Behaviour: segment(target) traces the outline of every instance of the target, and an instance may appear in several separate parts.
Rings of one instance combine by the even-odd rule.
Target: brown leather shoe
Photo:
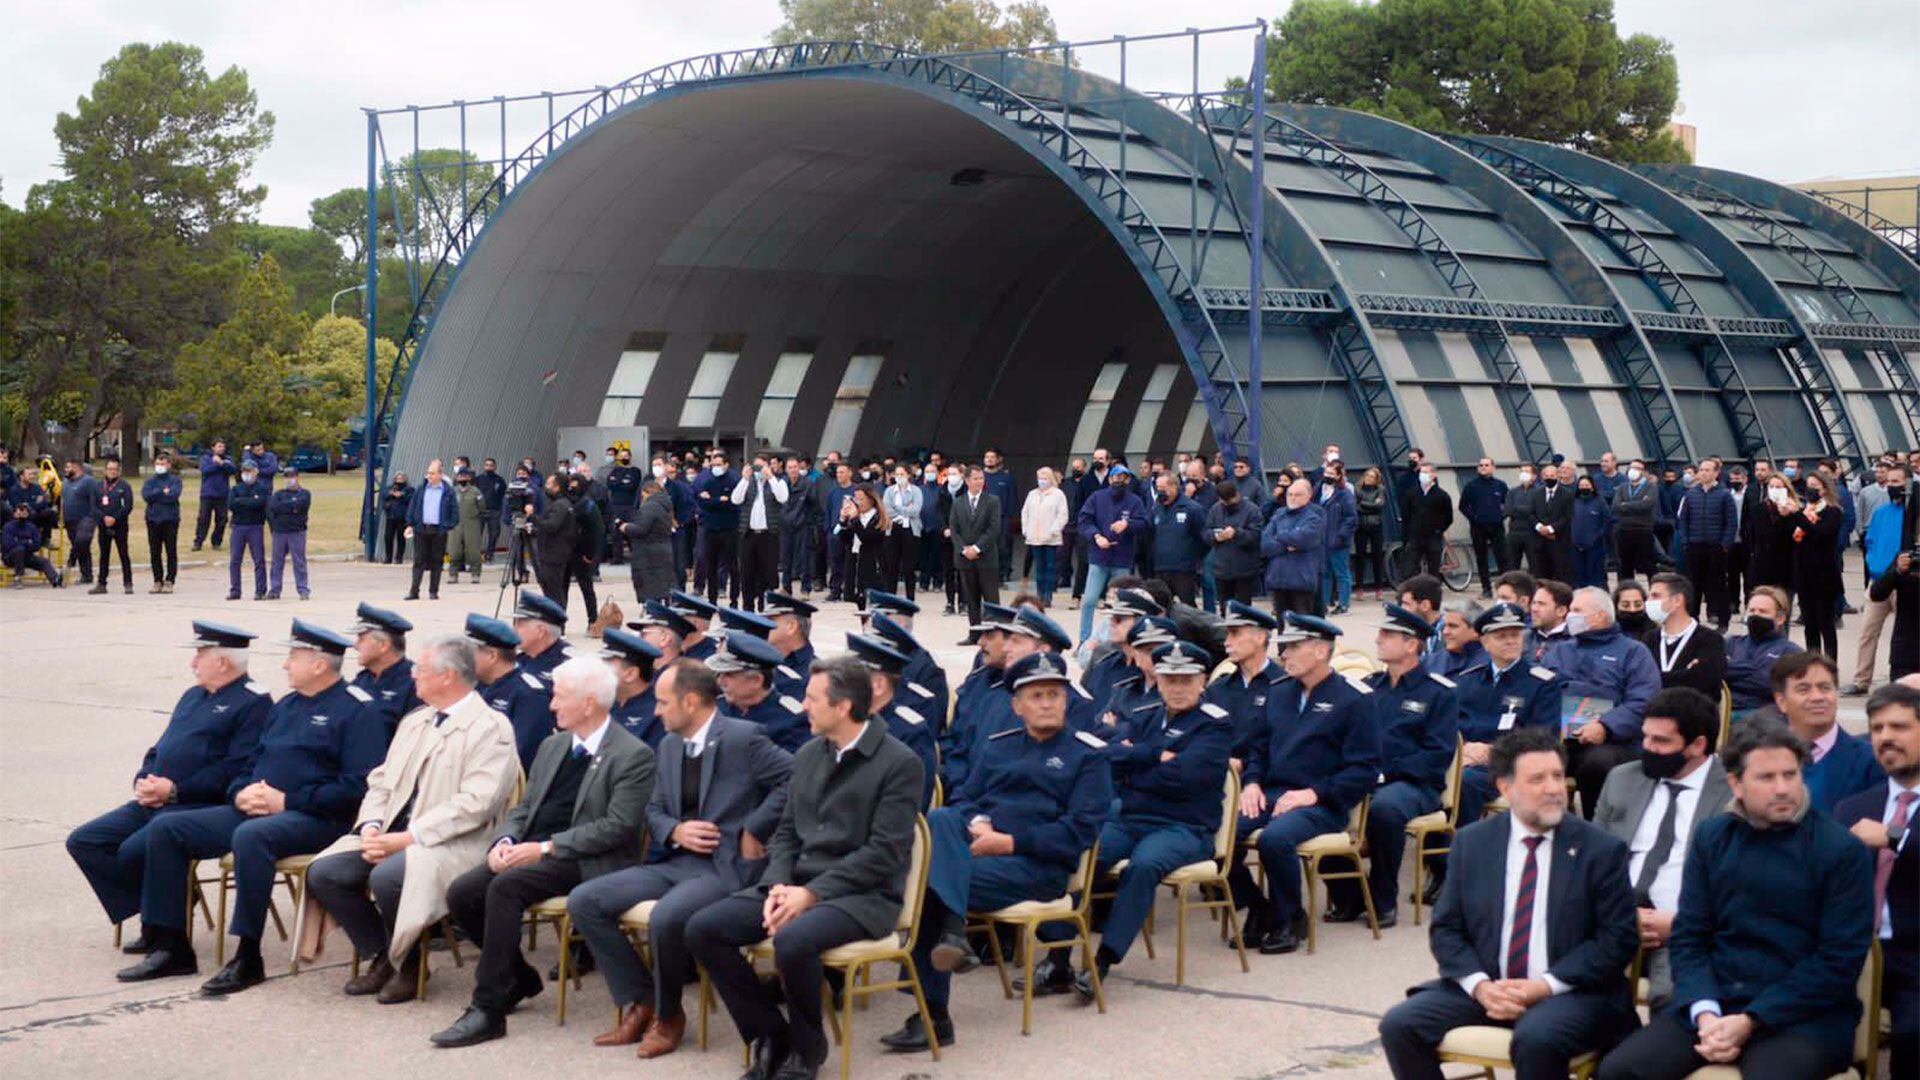
[[[350,979],[343,988],[347,996],[364,996],[378,993],[394,975],[394,970],[384,953],[379,956],[358,975]]]
[[[635,1003],[623,1009],[613,1028],[593,1038],[593,1045],[602,1047],[626,1045],[638,1042],[654,1018],[654,1010],[651,1006]]]
[[[687,1025],[687,1018],[684,1011],[675,1016],[660,1016],[654,1020],[636,1050],[636,1057],[648,1059],[666,1055],[677,1049],[684,1037]]]
[[[411,961],[401,966],[381,989],[376,997],[377,1002],[384,1005],[404,1003],[415,1000],[419,995],[419,976],[417,961]]]

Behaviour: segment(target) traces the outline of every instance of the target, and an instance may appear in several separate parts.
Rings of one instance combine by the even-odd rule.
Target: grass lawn
[[[328,474],[301,474],[300,484],[312,493],[307,549],[310,557],[334,554],[358,554],[362,549],[358,536],[363,478],[359,471]],[[206,561],[216,557],[224,565],[227,549],[225,542],[217,553],[210,546],[197,553],[190,552],[199,508],[199,472],[189,470],[183,474],[184,488],[181,504],[179,551],[182,564]],[[137,497],[145,477],[131,477],[136,506],[129,531],[129,545],[137,584],[151,581],[143,502]],[[270,555],[271,530],[264,544]],[[285,487],[285,481],[277,478],[276,490]],[[93,549],[98,555],[97,538]]]

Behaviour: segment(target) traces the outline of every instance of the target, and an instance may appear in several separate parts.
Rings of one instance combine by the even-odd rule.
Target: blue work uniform
[[[402,658],[378,675],[367,669],[359,670],[350,684],[367,692],[370,697],[369,708],[380,715],[384,725],[386,738],[390,741],[401,719],[422,704],[417,696],[412,676],[413,664],[411,660]]]
[[[973,732],[973,719],[985,694],[1000,687],[1004,679],[1005,672],[1003,667],[980,666],[973,669],[963,680],[957,693],[950,721],[937,736],[943,763],[954,754],[960,742],[970,740]],[[947,781],[949,791],[956,790],[957,784],[949,777]]]
[[[94,891],[111,922],[120,923],[140,910],[141,880],[146,848],[145,830],[158,815],[223,803],[229,783],[252,760],[273,701],[261,686],[242,676],[212,692],[195,685],[183,693],[157,743],[148,751],[134,780],[157,775],[175,784],[174,799],[168,806],[150,809],[133,800],[74,829],[66,843],[67,849]]]
[[[1081,683],[1094,701],[1097,712],[1106,712],[1108,696],[1114,683],[1136,669],[1127,656],[1124,649],[1116,645],[1103,652],[1088,665],[1082,674]]]
[[[1243,762],[1247,759],[1254,743],[1266,739],[1266,708],[1270,697],[1286,678],[1285,672],[1278,663],[1268,658],[1260,671],[1249,681],[1237,668],[1209,685],[1206,699],[1227,710],[1234,735],[1232,756]]]
[[[1395,684],[1387,671],[1370,676],[1380,740],[1380,779],[1371,796],[1365,835],[1369,851],[1368,888],[1376,913],[1383,916],[1397,909],[1399,875],[1409,821],[1442,808],[1442,797],[1455,752],[1459,723],[1458,690],[1453,680],[1416,666]],[[1361,909],[1357,880],[1329,880],[1329,901],[1354,912]]]
[[[924,769],[922,807],[930,807],[935,779],[938,775],[938,754],[932,725],[924,713],[898,694],[880,713],[887,723],[889,734],[903,743],[919,757]],[[904,692],[909,685],[903,681],[899,689]]]
[[[1138,723],[1162,705],[1157,686],[1149,682],[1145,674],[1136,669],[1132,673],[1120,677],[1110,684],[1104,708],[1096,714],[1101,725],[1093,732],[1110,741],[1131,737]]]
[[[1560,723],[1561,695],[1557,677],[1550,669],[1529,663],[1524,656],[1506,669],[1496,669],[1490,662],[1465,671],[1458,679],[1459,733],[1464,742],[1491,744],[1507,731],[1527,727],[1542,727],[1557,731]],[[1480,819],[1484,806],[1497,793],[1485,765],[1468,765],[1462,771],[1457,819],[1461,828]]]
[[[385,757],[386,735],[380,715],[370,709],[367,692],[338,681],[313,696],[290,692],[274,704],[250,761],[227,785],[224,804],[162,814],[148,826],[141,908],[144,925],[186,931],[189,862],[210,859],[232,852],[237,890],[230,930],[236,937],[257,939],[262,936],[277,859],[318,852],[349,830],[366,790],[366,775]],[[250,817],[232,805],[241,790],[260,781],[283,793],[286,807],[281,812]]]
[[[1350,810],[1371,792],[1379,775],[1380,739],[1371,690],[1365,683],[1332,673],[1304,694],[1297,680],[1282,681],[1267,698],[1268,739],[1253,744],[1243,771],[1247,783],[1261,785],[1268,805],[1257,817],[1242,816],[1238,827],[1241,837],[1258,834],[1257,849],[1267,880],[1267,925],[1282,929],[1303,914],[1300,903],[1301,876],[1296,846],[1316,836],[1346,829]],[[1249,905],[1259,896],[1245,865],[1236,865],[1232,877],[1236,906]],[[1317,797],[1316,804],[1276,815],[1273,808],[1285,792],[1311,789]]]
[[[917,700],[913,706],[925,715],[935,738],[939,737],[946,728],[951,703],[949,683],[945,672],[929,652],[916,644],[912,650],[904,650],[910,662],[902,672],[903,684],[910,686]]]
[[[1104,740],[1066,726],[1045,740],[1034,738],[1023,725],[981,738],[977,764],[964,784],[952,793],[948,804],[927,816],[933,838],[926,901],[953,913],[993,910],[1027,900],[1053,900],[1062,896],[1081,855],[1094,844],[1111,809],[1114,788]],[[942,1014],[949,999],[950,975],[933,970],[930,953],[944,919],[923,917],[915,951],[929,1004]],[[1012,854],[977,858],[971,852],[970,822],[984,815],[994,830],[1012,837]]]
[[[1428,671],[1457,681],[1458,675],[1470,668],[1487,662],[1487,657],[1483,646],[1477,640],[1469,643],[1466,648],[1456,653],[1441,646],[1426,654],[1421,665]]]
[[[783,659],[782,663],[774,670],[774,692],[800,699],[804,698],[807,683],[810,677],[809,670],[817,654],[811,644],[806,644]]]
[[[972,764],[984,740],[996,734],[1021,727],[1023,723],[1013,709],[1011,689],[1002,681],[984,690],[977,700],[977,708],[969,718],[969,729],[953,743],[951,755],[943,758],[948,790],[957,790],[965,783]],[[1104,730],[1094,712],[1091,697],[1079,685],[1068,683],[1067,725],[1071,730],[1099,735]]]
[[[551,689],[532,673],[516,668],[496,681],[475,688],[490,708],[507,717],[513,729],[518,757],[523,770],[529,769],[538,746],[555,731],[555,722],[551,707]]]
[[[547,692],[551,694],[553,687],[553,671],[572,656],[571,650],[563,641],[557,641],[536,657],[522,651],[517,654],[517,664],[520,671],[532,675],[540,681]]]
[[[782,694],[775,690],[753,706],[743,710],[722,699],[719,710],[725,715],[747,720],[761,725],[769,739],[777,746],[789,753],[797,752],[813,735],[801,701],[791,695]]]
[[[1220,705],[1203,700],[1193,709],[1176,715],[1159,703],[1142,716],[1129,740],[1109,743],[1108,754],[1119,802],[1118,816],[1108,821],[1100,832],[1099,867],[1102,873],[1124,859],[1129,863],[1118,879],[1115,897],[1102,933],[1101,948],[1113,963],[1123,959],[1152,909],[1158,884],[1175,869],[1212,858],[1222,807],[1223,791],[1233,737],[1231,714]]]
[[[718,650],[718,643],[713,637],[703,637],[700,641],[683,647],[683,655],[687,658],[703,662],[714,655]]]
[[[637,738],[641,739],[651,749],[656,749],[667,732],[657,715],[657,697],[653,685],[647,687],[624,702],[615,702],[610,715]]]

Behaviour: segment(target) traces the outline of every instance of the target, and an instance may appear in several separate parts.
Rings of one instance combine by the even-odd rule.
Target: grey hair
[[[1448,614],[1459,614],[1470,625],[1484,613],[1482,606],[1474,600],[1464,598],[1447,600],[1441,607],[1442,612]]]
[[[567,660],[554,669],[553,677],[556,688],[563,684],[582,693],[596,702],[602,710],[610,709],[616,697],[617,679],[610,666],[593,656],[581,655]]]
[[[810,674],[824,675],[827,679],[826,695],[829,702],[834,704],[849,703],[853,720],[864,721],[871,711],[871,694],[870,667],[851,653],[815,660],[810,669]]]
[[[1613,625],[1616,621],[1617,616],[1615,607],[1611,596],[1607,590],[1603,588],[1588,586],[1575,590],[1574,597],[1587,596],[1600,611],[1604,612],[1608,625]]]
[[[450,674],[464,685],[471,687],[477,684],[476,653],[474,644],[464,637],[455,635],[441,635],[430,639],[425,645],[417,662],[423,668]]]
[[[215,647],[208,650],[215,657],[223,660],[233,667],[235,671],[243,675],[248,671],[250,654],[245,648]]]
[[[318,656],[332,672],[339,675],[344,665],[344,655],[316,649],[317,650],[308,650]]]

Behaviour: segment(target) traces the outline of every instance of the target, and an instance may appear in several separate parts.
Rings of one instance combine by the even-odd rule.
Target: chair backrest
[[[1723,681],[1719,704],[1719,724],[1718,739],[1715,745],[1716,749],[1725,745],[1730,735],[1731,729],[1733,702],[1730,690]]]
[[[1857,991],[1863,1007],[1862,1016],[1856,1027],[1853,1058],[1855,1063],[1862,1066],[1862,1076],[1869,1080],[1873,1080],[1877,1064],[1881,1036],[1882,968],[1883,959],[1878,939],[1872,942],[1857,983]]]
[[[1082,855],[1076,868],[1068,883],[1068,893],[1078,895],[1077,908],[1083,915],[1090,912],[1094,890],[1092,886],[1099,847],[1097,839]]]
[[[914,832],[903,902],[895,928],[906,935],[905,940],[911,942],[917,935],[918,924],[925,894],[930,860],[928,856],[931,849],[930,828],[925,815],[916,815]]]
[[[1368,809],[1370,805],[1370,794],[1356,804],[1350,811],[1346,831],[1357,841],[1364,836]]]
[[[1216,831],[1213,857],[1224,865],[1232,859],[1239,817],[1238,806],[1241,788],[1239,775],[1230,767],[1225,773],[1223,785],[1223,805],[1220,822]]]
[[[941,777],[936,775],[930,800],[929,811],[944,806],[944,783]]]
[[[1464,738],[1457,736],[1455,752],[1448,770],[1442,795],[1442,807],[1447,816],[1448,825],[1456,828],[1458,824],[1459,791],[1464,765]]]

